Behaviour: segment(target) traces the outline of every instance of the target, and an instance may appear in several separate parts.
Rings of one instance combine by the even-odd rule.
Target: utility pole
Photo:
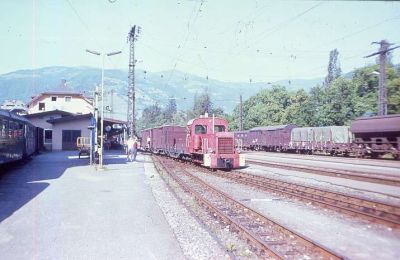
[[[134,25],[131,29],[128,35],[128,40],[130,43],[130,51],[128,79],[128,104],[127,119],[129,132],[129,137],[133,137],[136,133],[135,116],[135,64],[136,62],[134,52],[134,44],[141,30],[141,27]]]
[[[243,129],[243,106],[242,99],[242,95],[240,95],[240,122],[239,131],[242,131]]]
[[[111,106],[110,108],[111,118],[114,118],[113,111],[114,113],[114,95],[115,91],[113,88],[111,91]]]
[[[99,110],[99,86],[100,85],[96,84],[94,95],[94,109],[95,123],[92,134],[94,135],[94,141],[92,137],[91,136],[91,141],[93,140],[91,147],[91,159],[93,157],[93,153],[95,155],[94,158],[96,158],[96,156],[98,156],[98,130]],[[92,148],[92,147],[94,147],[94,151]],[[94,162],[97,163],[95,159]]]
[[[400,46],[389,48],[389,46],[394,44],[387,42],[386,40],[382,40],[379,42],[374,42],[371,44],[380,44],[380,48],[379,51],[374,53],[364,57],[366,58],[371,57],[377,55],[379,55],[380,70],[379,75],[379,80],[378,103],[378,116],[387,115],[387,106],[388,100],[387,96],[386,71],[386,65],[387,53],[390,51],[400,47]]]

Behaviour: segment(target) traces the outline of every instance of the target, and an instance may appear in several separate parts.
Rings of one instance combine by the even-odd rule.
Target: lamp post
[[[99,160],[99,168],[103,170],[103,156],[104,148],[103,150],[104,138],[104,110],[104,68],[105,56],[111,56],[116,55],[121,53],[121,51],[106,53],[105,52],[101,53],[94,51],[86,49],[86,52],[99,56],[102,56],[102,67],[101,88],[101,120],[100,139]]]

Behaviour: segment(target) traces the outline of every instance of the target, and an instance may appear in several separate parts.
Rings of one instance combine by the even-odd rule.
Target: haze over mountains
[[[238,103],[241,92],[244,100],[250,96],[255,94],[263,88],[269,88],[275,84],[280,84],[291,90],[303,89],[307,91],[312,87],[323,81],[321,78],[308,80],[295,79],[272,82],[253,83],[247,82],[225,82],[178,71],[149,72],[137,69],[135,76],[136,87],[137,109],[138,116],[142,115],[140,110],[147,106],[157,103],[162,106],[166,104],[169,98],[176,98],[178,109],[183,110],[193,107],[193,100],[195,95],[207,90],[210,94],[215,105],[221,107],[227,112],[231,112]],[[67,85],[74,91],[84,92],[87,96],[92,96],[96,85],[101,83],[101,69],[89,67],[71,67],[54,66],[31,70],[21,70],[0,75],[0,104],[5,100],[15,99],[27,102],[35,95],[44,91],[55,90],[63,79],[67,80]],[[127,70],[105,70],[105,103],[114,106],[112,117],[125,119],[127,108],[127,98],[128,74]],[[111,96],[111,90],[115,92]]]

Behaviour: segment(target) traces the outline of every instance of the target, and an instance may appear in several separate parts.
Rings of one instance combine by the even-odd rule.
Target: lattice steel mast
[[[386,41],[387,40],[383,40],[379,42],[374,42],[371,44],[380,44],[380,48],[379,51],[374,53],[364,57],[366,58],[371,57],[377,55],[379,55],[380,72],[379,73],[379,81],[378,102],[378,115],[387,115],[388,109],[387,110],[388,103],[387,90],[386,77],[387,79],[386,70],[386,61],[388,52],[395,49],[400,47],[400,46],[389,48],[393,44]]]
[[[127,113],[128,131],[130,137],[136,134],[135,115],[135,64],[136,62],[134,52],[134,43],[137,39],[138,35],[140,32],[141,27],[134,25],[131,29],[128,35],[128,40],[130,43],[130,51],[128,79],[128,109]]]

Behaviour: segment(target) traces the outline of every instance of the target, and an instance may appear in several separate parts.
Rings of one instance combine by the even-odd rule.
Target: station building
[[[88,128],[93,122],[93,114],[94,109],[92,99],[85,96],[81,93],[73,90],[67,86],[66,81],[62,80],[60,85],[56,89],[40,93],[32,97],[31,101],[27,104],[28,113],[25,117],[34,125],[43,129],[43,143],[46,150],[71,150],[76,149],[76,138],[81,136],[90,138],[90,131]]]
[[[31,101],[27,104],[28,113],[26,116],[32,124],[43,129],[43,143],[46,150],[73,150],[77,149],[76,144],[77,137],[85,137],[93,139],[91,131],[88,126],[95,126],[93,99],[87,97],[83,94],[73,90],[68,87],[65,80],[63,80],[56,90],[43,92],[33,97]],[[125,122],[118,120],[105,118],[104,123],[104,133],[109,136],[121,134],[124,128]],[[100,124],[97,124],[99,129]]]

